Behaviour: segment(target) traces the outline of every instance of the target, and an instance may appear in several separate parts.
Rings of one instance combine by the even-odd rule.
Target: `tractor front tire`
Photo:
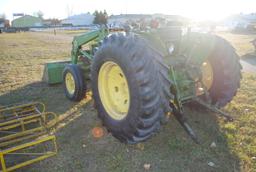
[[[162,116],[164,116],[164,105],[169,103],[168,96],[163,96],[164,88],[170,89],[168,84],[164,86],[163,83],[168,83],[168,71],[154,56],[156,53],[139,37],[133,34],[126,35],[120,34],[114,34],[104,40],[102,45],[96,53],[92,63],[91,74],[93,96],[99,117],[108,130],[115,137],[122,142],[129,143],[135,143],[143,141],[152,136],[160,127],[160,121]]]
[[[85,98],[86,92],[86,84],[84,79],[82,70],[80,69],[78,65],[74,64],[70,64],[65,67],[63,73],[63,85],[66,97],[70,100],[73,101],[79,101],[84,98]]]

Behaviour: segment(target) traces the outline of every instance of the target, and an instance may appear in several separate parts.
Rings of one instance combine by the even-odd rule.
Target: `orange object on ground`
[[[101,138],[104,134],[104,132],[103,128],[99,127],[95,127],[92,129],[92,133],[93,137],[97,138]]]

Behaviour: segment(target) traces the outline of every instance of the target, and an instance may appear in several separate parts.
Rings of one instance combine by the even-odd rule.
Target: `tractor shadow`
[[[58,155],[20,170],[45,172],[43,171],[61,171],[65,172],[72,171],[88,171],[92,172],[101,171],[145,171],[144,164],[150,164],[150,171],[157,171],[167,172],[171,171],[178,172],[185,172],[189,171],[193,172],[202,171],[206,172],[221,171],[229,172],[240,171],[239,158],[234,154],[231,151],[227,141],[227,136],[220,127],[220,119],[213,114],[201,108],[193,106],[185,106],[185,112],[189,123],[198,136],[201,143],[200,145],[193,142],[173,116],[171,116],[167,124],[163,126],[158,133],[148,140],[142,143],[134,145],[129,145],[121,143],[115,139],[112,135],[105,132],[104,137],[97,139],[93,138],[90,131],[96,125],[100,123],[96,112],[91,105],[79,109],[83,116],[78,118],[64,128],[57,132],[57,138],[59,150]],[[36,82],[0,96],[0,104],[5,105],[15,103],[23,103],[35,101],[39,101],[45,103],[47,111],[51,111],[60,114],[64,114],[77,104],[66,99],[61,85],[49,86],[42,82]],[[212,142],[216,142],[216,147],[210,147]],[[215,166],[210,166],[212,162]]]
[[[163,129],[162,128],[157,140],[155,138],[151,139],[155,141],[154,145],[158,145],[158,151],[165,147],[166,154],[169,164],[161,165],[158,166],[159,169],[163,168],[167,171],[172,168],[174,169],[169,171],[227,171],[240,171],[240,161],[236,154],[232,153],[229,145],[227,139],[227,133],[220,127],[220,123],[226,123],[223,119],[219,117],[215,114],[198,105],[192,105],[190,104],[185,106],[185,115],[188,120],[189,124],[196,134],[201,144],[195,144],[185,131],[173,116],[171,116],[170,120],[166,126],[165,125]],[[165,154],[164,149],[160,152]],[[210,162],[215,163],[212,167]]]
[[[46,111],[49,111],[54,112],[57,114],[62,114],[64,113],[75,105],[76,103],[69,101],[65,96],[62,85],[61,84],[48,86],[50,85],[43,82],[36,82],[32,83],[11,91],[5,94],[1,95],[0,96],[0,105],[4,106],[4,105],[21,103],[23,104],[31,102],[40,102],[44,103],[46,107]]]

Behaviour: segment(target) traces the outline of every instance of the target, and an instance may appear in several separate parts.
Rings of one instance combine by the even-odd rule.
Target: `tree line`
[[[108,18],[108,15],[105,9],[102,13],[102,11],[98,11],[96,10],[93,14],[95,17],[93,23],[94,24],[105,24],[106,26]]]

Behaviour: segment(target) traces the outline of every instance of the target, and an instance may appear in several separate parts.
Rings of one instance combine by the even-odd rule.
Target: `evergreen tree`
[[[93,23],[96,24],[107,24],[107,23],[108,16],[106,11],[105,9],[103,13],[102,11],[98,12],[97,9],[94,13],[95,18],[94,19]]]

